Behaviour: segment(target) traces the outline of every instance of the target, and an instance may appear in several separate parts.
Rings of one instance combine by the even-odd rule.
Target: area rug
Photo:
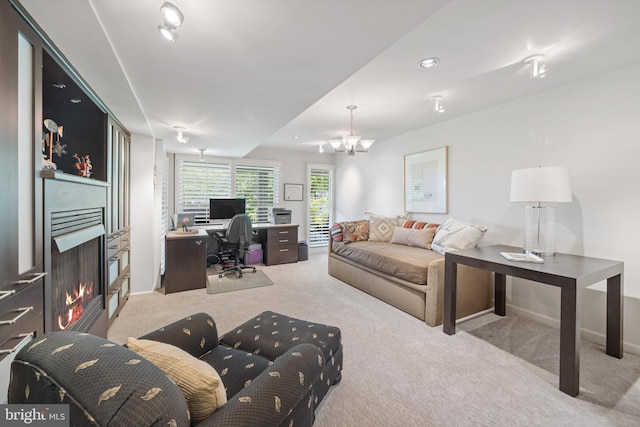
[[[273,282],[263,271],[259,270],[254,273],[249,271],[244,272],[242,278],[237,278],[234,274],[230,273],[221,278],[218,277],[217,273],[208,275],[207,290],[207,294],[213,294],[241,290],[262,287],[273,285]]]

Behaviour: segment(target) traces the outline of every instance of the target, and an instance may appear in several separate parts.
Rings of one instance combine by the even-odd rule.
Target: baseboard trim
[[[560,328],[560,324],[559,320],[546,316],[508,304],[507,303],[507,308],[515,314],[522,317],[530,319],[555,328]],[[581,337],[597,344],[605,346],[606,344],[606,336],[599,332],[584,328],[581,328]],[[640,356],[640,346],[623,340],[623,351]]]

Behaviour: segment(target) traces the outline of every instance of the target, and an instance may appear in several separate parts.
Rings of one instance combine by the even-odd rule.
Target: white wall
[[[154,185],[161,187],[161,176],[162,160],[158,162],[156,152],[156,142],[153,137],[133,134],[131,140],[131,198],[131,293],[133,294],[150,292],[154,290],[157,285],[160,259],[160,230],[159,226],[161,198]],[[155,162],[159,164],[158,168],[155,167]]]
[[[640,198],[634,188],[640,181],[640,78],[640,65],[634,65],[588,79],[375,143],[369,153],[349,158],[336,155],[337,187],[337,220],[362,218],[365,211],[393,214],[403,212],[404,155],[449,145],[449,213],[445,215],[420,214],[415,217],[441,223],[450,215],[464,221],[488,226],[489,230],[480,245],[499,244],[522,245],[524,214],[522,205],[509,202],[510,173],[515,169],[539,166],[565,166],[571,169],[574,199],[571,204],[558,204],[556,221],[559,225],[556,237],[556,251],[625,261],[625,350],[640,353],[640,329],[635,327],[640,321],[640,265],[635,256],[640,235],[636,217],[640,209]],[[508,301],[517,310],[553,324],[559,317],[559,289],[520,280],[513,280]],[[605,332],[604,282],[588,289],[583,296],[583,333],[601,342]]]

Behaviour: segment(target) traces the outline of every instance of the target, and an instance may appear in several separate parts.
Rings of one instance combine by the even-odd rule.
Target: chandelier
[[[350,112],[351,121],[350,124],[350,135],[341,135],[342,139],[336,140],[330,140],[329,142],[336,152],[346,152],[348,156],[353,156],[357,152],[368,152],[368,150],[375,140],[363,140],[361,136],[353,136],[353,111],[358,107],[355,105],[349,105],[346,107]]]

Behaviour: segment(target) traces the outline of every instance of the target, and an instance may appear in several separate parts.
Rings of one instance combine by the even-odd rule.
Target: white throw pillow
[[[487,231],[487,227],[470,224],[462,222],[454,218],[449,218],[445,223],[441,225],[436,234],[431,245],[431,249],[438,253],[443,254],[449,251],[468,249],[476,247],[478,242]]]

